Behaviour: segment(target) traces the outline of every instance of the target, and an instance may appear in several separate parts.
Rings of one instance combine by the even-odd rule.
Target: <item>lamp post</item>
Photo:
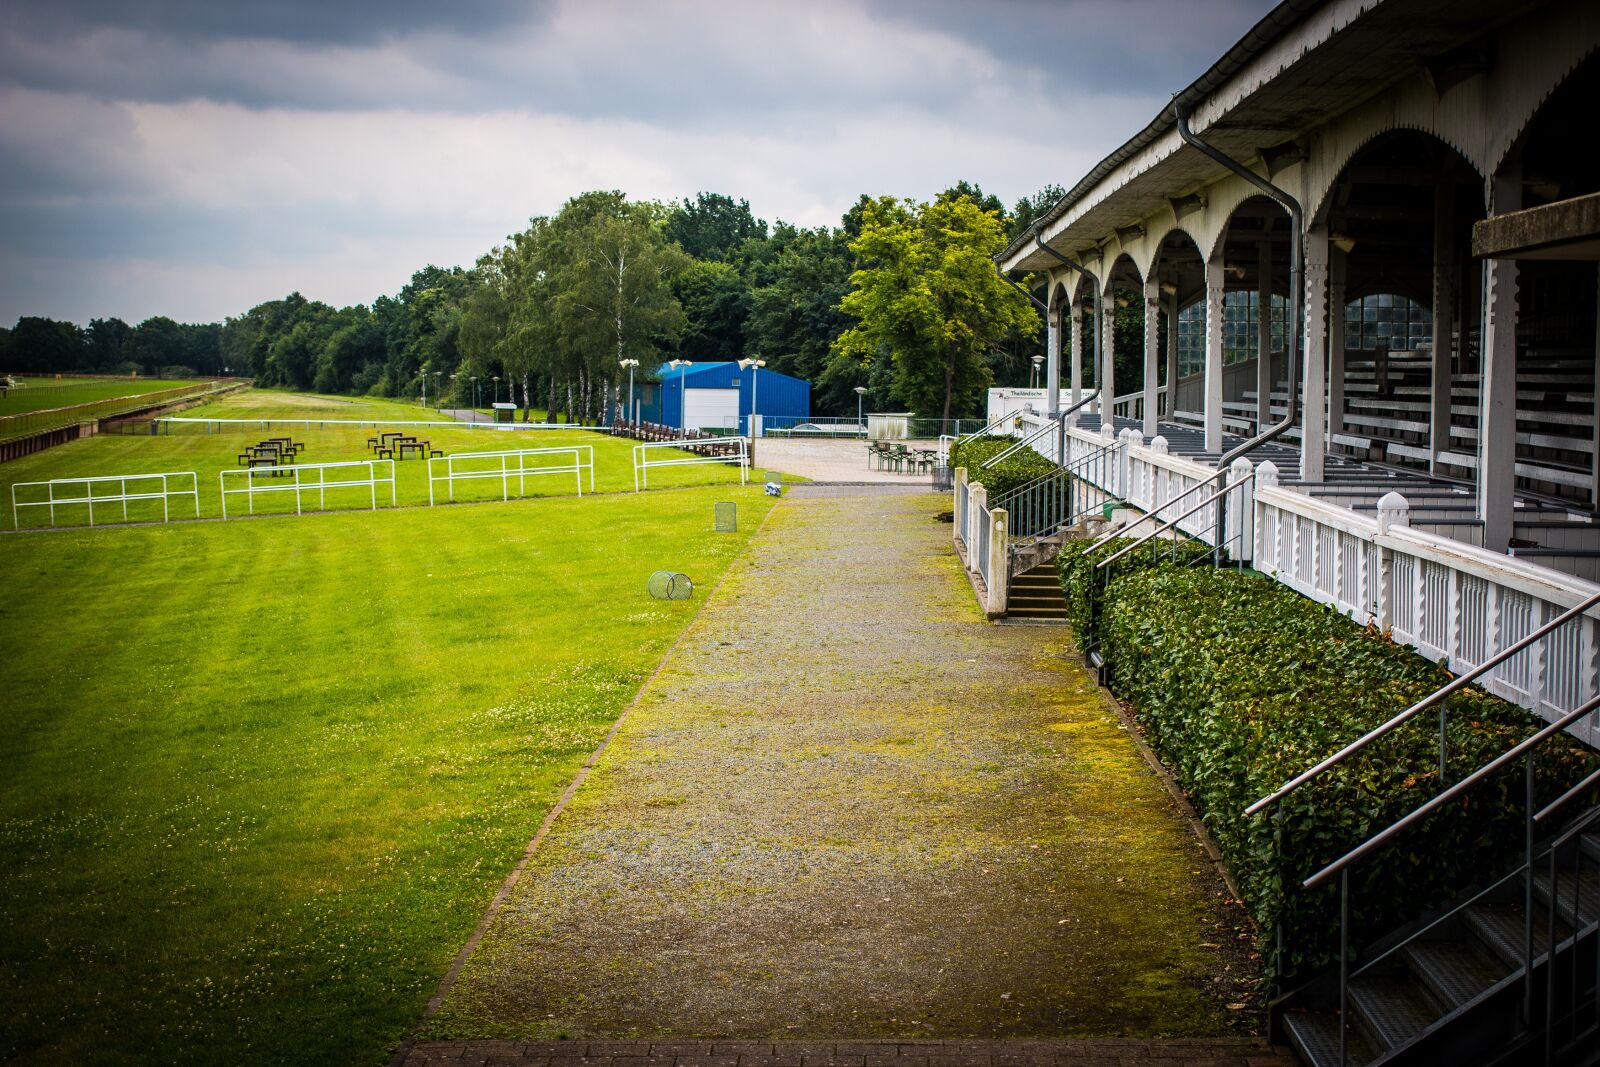
[[[1043,355],[1036,354],[1032,358],[1032,370],[1031,387],[1037,388],[1039,372],[1045,359]]]
[[[629,423],[637,424],[637,406],[634,393],[634,372],[639,363],[637,359],[630,358],[619,361],[619,366],[627,368],[629,377],[628,403],[627,408],[629,415]]]
[[[491,376],[494,384],[494,403],[498,404],[498,383],[501,377],[497,376]]]
[[[478,376],[473,374],[470,378],[473,389],[473,405],[474,411],[480,407],[480,401],[478,389]]]
[[[853,389],[858,398],[858,426],[861,426],[863,435],[865,435],[865,429],[863,421],[862,408],[862,404],[864,396],[867,391],[866,387],[858,386]]]
[[[442,380],[443,374],[442,370],[434,371],[436,390],[435,403],[436,411],[442,404]]]
[[[752,401],[748,427],[750,431],[749,435],[753,440],[756,435],[755,431],[758,408],[757,400],[758,374],[758,369],[765,366],[765,361],[758,358],[748,358],[737,361],[740,368],[751,370]]]
[[[425,365],[420,372],[421,382],[421,405],[425,410],[426,406],[426,380],[429,373]]]
[[[683,389],[680,380],[680,431],[685,437],[687,428],[686,423],[687,416],[686,405],[686,390]],[[675,359],[668,362],[667,366],[674,369],[693,365],[693,360]],[[665,386],[663,382],[663,408],[664,410]],[[665,412],[663,409],[663,417]]]

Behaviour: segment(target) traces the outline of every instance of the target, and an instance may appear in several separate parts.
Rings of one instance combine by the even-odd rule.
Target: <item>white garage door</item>
[[[685,392],[685,427],[690,428],[714,428],[737,429],[739,424],[739,389],[726,389],[688,388]]]

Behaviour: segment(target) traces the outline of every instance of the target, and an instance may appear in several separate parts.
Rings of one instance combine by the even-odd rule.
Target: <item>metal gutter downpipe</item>
[[[1223,455],[1218,463],[1221,487],[1226,488],[1228,467],[1235,460],[1287,431],[1297,421],[1299,400],[1299,361],[1303,335],[1304,291],[1303,282],[1304,232],[1302,207],[1296,198],[1197,137],[1188,125],[1188,109],[1175,97],[1173,106],[1176,128],[1182,139],[1230,171],[1244,179],[1285,208],[1291,223],[1290,276],[1290,310],[1286,340],[1287,400],[1285,418]],[[1226,507],[1218,506],[1216,541],[1218,547],[1224,543]],[[1269,358],[1269,353],[1261,353],[1259,358]]]

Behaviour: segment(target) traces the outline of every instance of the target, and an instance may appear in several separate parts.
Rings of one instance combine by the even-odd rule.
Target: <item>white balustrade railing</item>
[[[1456,673],[1467,671],[1593,594],[1600,586],[1538,565],[1409,527],[1409,507],[1398,493],[1380,500],[1376,518],[1279,486],[1277,468],[1269,462],[1252,469],[1247,460],[1237,460],[1227,481],[1238,490],[1225,495],[1225,547],[1232,557],[1364,625],[1371,624]],[[1077,480],[1080,492],[1129,505],[1168,521],[1216,491],[1201,484],[1216,481],[1216,468],[1168,454],[1160,437],[1146,445],[1136,429],[1114,437],[1071,427],[1065,437],[1069,465],[1111,445],[1105,459],[1084,465]],[[1485,676],[1483,687],[1552,721],[1600,693],[1600,612],[1565,625],[1540,644],[1506,661]],[[1215,542],[1216,504],[1180,522],[1179,529],[1211,545]],[[982,561],[971,552],[980,524],[969,514],[963,527],[973,569]],[[1600,746],[1588,722],[1574,734]],[[1077,502],[1080,511],[1101,503],[1088,495]]]
[[[1600,587],[1550,569],[1409,527],[1409,507],[1398,493],[1380,500],[1377,520],[1274,485],[1277,469],[1262,463],[1255,494],[1255,568],[1316,601],[1332,606],[1358,623],[1373,625],[1457,674],[1471,670],[1558,615],[1600,591]],[[1588,614],[1561,627],[1543,641],[1492,669],[1480,682],[1485,689],[1553,721],[1600,693],[1600,619]],[[1591,745],[1600,741],[1587,719],[1572,731]]]

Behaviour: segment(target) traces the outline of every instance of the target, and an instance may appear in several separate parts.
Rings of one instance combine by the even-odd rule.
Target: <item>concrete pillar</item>
[[[1053,277],[1050,283],[1051,299],[1047,315],[1046,360],[1046,411],[1052,418],[1060,412],[1060,352],[1061,348],[1060,325],[1062,310],[1055,298],[1056,290]]]
[[[991,578],[986,585],[986,614],[992,618],[1004,615],[1008,605],[1009,565],[1007,546],[1008,528],[1008,514],[1005,509],[997,509],[990,512],[991,525],[989,544],[988,572]]]
[[[1167,301],[1167,318],[1168,336],[1166,353],[1167,377],[1166,403],[1164,413],[1168,419],[1172,418],[1176,409],[1179,371],[1178,318],[1179,313],[1178,298],[1175,292]]]
[[[1517,272],[1515,260],[1484,260],[1482,294],[1482,357],[1478,451],[1478,514],[1484,524],[1484,547],[1492,552],[1505,552],[1513,532],[1515,485]],[[1520,167],[1513,164],[1491,180],[1490,213],[1496,215],[1520,209],[1521,178]]]
[[[1319,482],[1323,480],[1325,467],[1325,375],[1327,340],[1328,255],[1329,251],[1328,232],[1323,225],[1307,231],[1305,243],[1303,365],[1301,377],[1302,402],[1301,415],[1301,457],[1300,476],[1302,481]]]
[[[1346,254],[1342,251],[1331,248],[1329,261],[1328,310],[1328,431],[1331,448],[1333,435],[1344,433],[1345,395],[1345,278]]]
[[[1204,446],[1206,451],[1217,453],[1223,452],[1223,330],[1225,283],[1224,263],[1220,259],[1206,264],[1206,349],[1204,375]]]
[[[1442,183],[1434,188],[1432,317],[1430,435],[1430,468],[1437,471],[1440,455],[1450,450],[1451,404],[1455,309],[1457,304],[1457,272],[1454,228],[1454,186]]]
[[[1097,382],[1101,389],[1101,409],[1103,419],[1109,422],[1115,417],[1114,402],[1116,396],[1114,374],[1114,330],[1116,305],[1111,289],[1107,286],[1103,294],[1102,307],[1101,364],[1097,372]]]
[[[1144,288],[1144,355],[1143,414],[1142,427],[1144,435],[1153,436],[1157,433],[1159,393],[1160,335],[1159,331],[1161,306],[1159,285],[1154,279],[1146,280]]]
[[[1271,327],[1272,255],[1270,242],[1258,242],[1257,327],[1258,352],[1256,380],[1257,401],[1256,412],[1256,432],[1259,433],[1274,422],[1271,413],[1271,397],[1273,381],[1271,351],[1272,331]]]
[[[1071,385],[1070,394],[1070,406],[1075,406],[1082,398],[1083,385],[1082,376],[1083,354],[1082,331],[1082,306],[1074,300],[1069,306],[1070,332],[1069,340]],[[1075,412],[1068,421],[1068,426],[1077,426],[1078,414]]]

